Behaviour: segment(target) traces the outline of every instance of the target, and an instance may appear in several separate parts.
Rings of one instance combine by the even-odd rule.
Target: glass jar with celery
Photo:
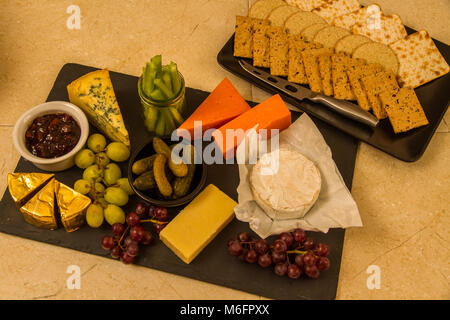
[[[184,78],[178,70],[177,65],[173,62],[167,65],[162,66],[162,55],[155,55],[146,65],[143,69],[143,72],[138,82],[138,90],[142,107],[145,125],[148,131],[159,136],[169,135],[179,126],[184,122],[185,102],[185,85]]]

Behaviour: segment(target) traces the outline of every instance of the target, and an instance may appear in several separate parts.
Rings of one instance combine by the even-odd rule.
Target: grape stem
[[[165,221],[161,221],[152,219],[143,219],[145,220],[140,220],[141,223],[150,222],[162,225],[162,224],[166,224],[169,222]]]
[[[122,241],[125,235],[130,228],[130,226],[127,226],[123,233],[118,242],[119,247],[123,250],[124,250],[124,249],[121,244]]]
[[[294,253],[299,254],[306,254],[307,252],[308,251],[296,250],[289,250],[285,252],[288,254]]]

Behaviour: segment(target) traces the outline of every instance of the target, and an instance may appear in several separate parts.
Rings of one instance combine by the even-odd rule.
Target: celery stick
[[[178,71],[176,63],[172,62],[169,65],[169,69],[171,77],[172,83],[172,87],[174,94],[178,94],[179,90],[180,92],[181,82],[180,77]]]
[[[170,75],[168,71],[163,71],[162,75],[162,79],[164,83],[168,88],[171,92],[172,91],[174,95],[175,93],[172,88],[171,76]]]
[[[168,98],[173,96],[173,92],[168,88],[160,78],[156,78],[154,81],[154,85],[159,89],[160,89],[163,94],[164,92],[164,95],[168,97]]]
[[[171,134],[172,132],[176,127],[176,125],[171,113],[170,112],[169,110],[165,109],[164,108],[163,112],[165,116],[166,120],[166,134]]]
[[[156,55],[152,58],[151,59],[151,63],[154,67],[156,71],[156,76],[159,78],[162,71],[162,56],[160,55]]]
[[[158,121],[156,125],[155,133],[159,136],[161,136],[165,135],[165,116],[164,118],[163,114],[160,114]]]
[[[184,121],[184,119],[177,109],[173,107],[169,107],[169,111],[171,112],[173,118],[179,127]]]
[[[167,99],[165,95],[164,95],[162,91],[157,88],[156,88],[150,93],[150,97],[154,100],[165,100]],[[157,80],[156,78],[155,81]]]
[[[156,126],[158,119],[158,109],[153,107],[149,107],[145,116],[145,124],[148,130],[152,132],[153,131],[155,131]]]
[[[154,81],[155,73],[153,69],[152,71],[152,67],[150,63],[147,63],[145,69],[145,71],[143,77],[143,82],[144,80],[143,87],[144,93],[149,97],[154,87]]]

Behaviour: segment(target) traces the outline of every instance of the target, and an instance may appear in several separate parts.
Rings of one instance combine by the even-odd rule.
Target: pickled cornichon
[[[194,177],[196,166],[194,162],[195,156],[195,150],[193,146],[191,146],[191,163],[187,165],[188,167],[188,173],[183,177],[176,177],[173,183],[173,191],[175,196],[177,197],[181,197],[185,196],[188,192],[191,186]]]
[[[156,154],[153,155],[139,160],[133,163],[132,168],[132,172],[137,175],[139,175],[147,171],[152,170],[153,166],[153,163],[156,157]]]
[[[133,185],[139,190],[144,191],[152,189],[156,187],[156,182],[154,176],[153,168],[152,166],[151,170],[145,172],[140,175],[133,181]]]
[[[173,192],[173,189],[171,185],[166,176],[165,167],[167,160],[166,156],[162,154],[157,154],[157,156],[154,162],[153,167],[154,179],[155,177],[156,184],[162,196],[167,198],[171,196]]]
[[[172,154],[171,150],[167,144],[161,139],[157,137],[153,137],[153,147],[156,153],[164,155],[168,160],[168,166],[169,168],[176,177],[185,177],[188,172],[188,168],[186,164],[179,159],[180,163],[176,164],[172,158]]]

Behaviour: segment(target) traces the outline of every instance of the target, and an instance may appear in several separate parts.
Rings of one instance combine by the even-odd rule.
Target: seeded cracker
[[[413,88],[407,87],[403,87],[393,94],[386,91],[381,92],[380,95],[381,100],[385,106],[387,114],[395,133],[405,132],[418,127],[426,125],[429,123],[421,105],[417,97]]]
[[[288,76],[288,56],[289,46],[287,33],[283,27],[275,27],[271,26],[268,31],[270,40],[270,49],[269,54],[270,70],[270,74],[277,76]]]
[[[352,91],[348,77],[346,71],[351,62],[351,58],[349,55],[342,53],[337,53],[331,56],[331,70],[333,89],[334,94],[335,98],[340,99],[351,100],[355,100],[356,98]]]
[[[367,95],[369,103],[375,116],[379,119],[383,119],[387,117],[384,105],[382,103],[379,97],[379,94],[384,91],[392,95],[393,94],[398,91],[399,87],[394,73],[390,71],[391,72],[379,72],[373,75],[366,76],[361,78],[362,85]]]
[[[321,47],[321,44],[312,43],[308,43],[303,40],[301,36],[297,35],[294,36],[290,35],[289,38],[289,56],[288,77],[288,81],[301,84],[308,84],[308,80],[306,75],[301,53],[302,51],[312,49],[316,49]]]
[[[269,68],[270,64],[269,55],[270,41],[268,33],[269,24],[270,24],[269,20],[263,19],[252,19],[255,21],[253,25],[253,65],[258,67],[262,67]]]
[[[352,58],[351,62],[346,71],[349,79],[352,90],[355,96],[360,107],[368,112],[371,108],[368,99],[367,95],[360,81],[362,77],[372,75],[378,72],[382,71],[382,67],[376,64],[364,64],[361,59],[356,59]]]
[[[331,51],[330,53],[324,54],[319,55],[318,58],[319,70],[322,82],[322,86],[323,92],[325,95],[332,96],[333,94],[332,78],[331,73]]]
[[[322,48],[318,49],[312,49],[301,52],[305,69],[305,73],[306,73],[309,85],[311,90],[315,92],[323,92],[322,85],[322,80],[320,74],[318,62],[318,56],[322,54],[331,54],[332,50],[328,48]]]
[[[427,32],[422,30],[392,44],[390,46],[396,55],[399,62],[399,68],[398,72],[399,78],[399,82],[403,85],[415,88],[426,83],[446,74],[450,71],[450,67],[442,56],[431,38]]]
[[[252,35],[252,18],[241,16],[236,16],[235,36],[234,43],[234,56],[248,58],[252,58],[253,54]]]

